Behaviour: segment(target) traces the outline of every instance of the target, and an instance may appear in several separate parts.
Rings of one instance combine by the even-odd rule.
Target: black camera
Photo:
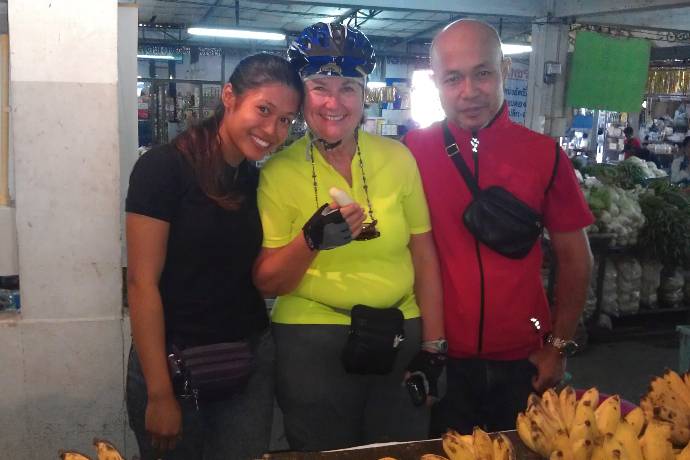
[[[426,382],[426,378],[422,372],[414,372],[405,382],[405,384],[412,400],[412,403],[416,406],[420,406],[426,403],[428,383]]]

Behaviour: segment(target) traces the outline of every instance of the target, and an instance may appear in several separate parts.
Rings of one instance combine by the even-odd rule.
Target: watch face
[[[564,345],[562,350],[564,355],[567,356],[571,356],[575,354],[579,348],[576,342],[572,341],[567,341]]]
[[[439,340],[438,345],[440,354],[441,353],[447,353],[448,349],[448,343],[447,341],[442,339],[443,340]]]

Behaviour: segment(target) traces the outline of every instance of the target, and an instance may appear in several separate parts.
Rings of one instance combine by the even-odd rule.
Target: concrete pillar
[[[68,2],[9,0],[11,124],[15,167],[16,213],[22,305],[21,317],[0,318],[0,388],[4,389],[0,404],[0,452],[26,460],[55,458],[58,448],[68,448],[92,453],[91,438],[105,437],[120,445],[124,444],[123,373],[124,340],[122,326],[120,228],[120,172],[118,124],[118,0],[72,0]]]
[[[126,244],[124,228],[124,203],[128,187],[129,176],[138,157],[137,153],[138,145],[138,118],[137,79],[138,13],[138,6],[133,3],[121,3],[118,9],[118,92],[119,104],[118,108],[119,128],[120,163],[121,229],[122,235],[122,264],[126,267]]]
[[[565,86],[567,71],[568,34],[569,29],[568,25],[557,23],[549,23],[545,19],[535,21],[532,26],[532,44],[533,50],[530,56],[530,61],[526,126],[536,131],[555,137],[564,135],[567,120],[568,110],[565,106]],[[555,76],[553,82],[544,82],[545,65],[548,62],[561,64],[561,73]]]

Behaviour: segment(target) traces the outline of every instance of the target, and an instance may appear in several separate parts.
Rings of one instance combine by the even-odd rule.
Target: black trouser
[[[241,392],[228,399],[214,402],[201,402],[198,411],[192,399],[180,400],[180,406],[182,414],[182,435],[174,450],[162,454],[152,447],[151,438],[145,427],[145,416],[147,404],[147,394],[146,385],[135,349],[131,348],[128,366],[126,400],[130,426],[136,435],[142,460],[251,460],[259,457],[268,450],[272,421],[274,397],[274,343],[269,333],[265,333],[251,341],[252,349],[255,356],[256,367],[246,388]]]
[[[537,370],[528,360],[498,361],[475,359],[451,359],[447,360],[447,387],[446,394],[432,409],[430,432],[431,437],[439,437],[450,427],[465,435],[471,433],[475,425],[489,432],[514,429],[518,412],[525,410],[528,395],[534,391],[531,381]]]
[[[311,451],[330,450],[377,442],[424,440],[429,423],[429,412],[427,408],[414,406],[403,382],[406,367],[418,351],[421,338],[421,319],[405,319],[405,339],[402,343],[392,372],[387,375],[355,375],[346,373],[340,358],[349,332],[349,326],[328,325],[273,324],[273,334],[276,344],[276,390],[278,402],[283,412],[287,440],[292,450]]]

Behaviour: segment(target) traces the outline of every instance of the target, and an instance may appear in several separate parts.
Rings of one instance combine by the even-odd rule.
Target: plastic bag
[[[634,314],[638,312],[640,305],[640,288],[642,277],[642,268],[639,262],[634,257],[621,257],[615,261],[618,274],[617,283],[617,288],[619,311],[622,314]]]
[[[642,264],[642,272],[640,294],[640,303],[642,307],[650,309],[658,308],[658,297],[657,295],[660,284],[660,278],[662,266],[658,261],[644,261]]]
[[[682,271],[677,269],[664,269],[661,278],[661,284],[659,290],[660,299],[659,299],[664,306],[670,308],[676,308],[682,303],[684,294],[683,292],[683,288],[685,281]]]
[[[601,311],[610,315],[617,316],[620,314],[618,299],[617,279],[618,275],[617,269],[614,263],[608,263],[605,268],[604,281],[602,292],[601,307]]]

